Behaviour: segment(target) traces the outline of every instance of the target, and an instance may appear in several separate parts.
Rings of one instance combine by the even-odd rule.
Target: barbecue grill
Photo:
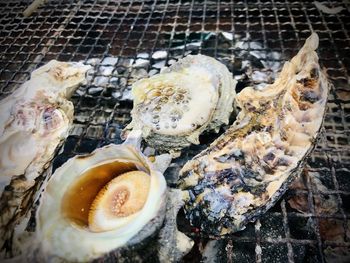
[[[82,61],[94,67],[88,76],[88,83],[77,90],[71,99],[76,110],[73,129],[54,161],[54,168],[76,154],[88,153],[105,144],[121,142],[120,132],[130,120],[130,112],[132,108],[131,85],[135,80],[156,74],[165,66],[188,54],[205,54],[216,58],[226,65],[238,81],[238,91],[249,85],[263,85],[273,82],[284,61],[289,59],[296,53],[313,30],[320,36],[319,56],[321,65],[327,69],[327,73],[332,84],[322,135],[308,162],[299,184],[292,187],[278,203],[256,222],[248,225],[246,229],[223,239],[209,239],[190,226],[181,211],[178,216],[179,229],[195,240],[195,246],[182,261],[187,262],[213,261],[226,262],[331,262],[338,256],[350,262],[350,75],[350,4],[346,1],[325,1],[320,4],[312,2],[268,0],[250,1],[140,0],[128,1],[104,0],[88,1],[48,1],[27,18],[22,13],[31,1],[0,1],[0,46],[1,54],[0,80],[1,96],[5,97],[27,80],[33,70],[53,59],[65,61]],[[185,162],[213,141],[218,135],[202,135],[200,145],[187,148],[165,173],[170,186],[175,187],[174,176]],[[329,12],[322,4],[337,11]],[[294,208],[296,201],[303,210]],[[330,202],[323,208],[321,202]]]

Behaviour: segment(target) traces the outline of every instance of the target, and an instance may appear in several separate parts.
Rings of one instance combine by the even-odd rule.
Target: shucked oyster
[[[67,63],[53,60],[31,73],[31,79],[23,84],[9,96],[3,99],[0,103],[0,192],[2,195],[0,201],[1,212],[0,219],[0,249],[4,242],[11,234],[12,228],[17,222],[18,217],[26,213],[26,204],[31,196],[30,188],[34,185],[34,181],[43,171],[53,157],[56,149],[68,134],[68,130],[73,118],[73,104],[67,100],[78,85],[84,81],[86,72],[90,67],[79,63]],[[5,186],[10,184],[3,192]]]
[[[237,104],[242,109],[233,125],[208,148],[186,164],[180,172],[180,184],[181,188],[188,191],[189,197],[185,206],[186,214],[192,224],[200,227],[203,231],[216,235],[222,235],[240,230],[250,221],[254,221],[261,214],[273,206],[286,190],[293,179],[299,174],[308,155],[314,146],[323,121],[328,93],[328,82],[318,63],[318,58],[315,51],[318,46],[318,35],[313,33],[299,52],[290,62],[286,62],[277,80],[263,90],[257,90],[251,87],[245,89],[237,95]]]
[[[223,64],[212,58],[202,55],[193,56],[189,55],[171,66],[165,69],[159,74],[147,79],[140,80],[133,85],[134,106],[132,112],[132,121],[125,129],[142,130],[143,136],[149,145],[160,151],[170,152],[174,152],[178,151],[192,143],[197,144],[199,143],[198,137],[204,130],[209,129],[218,130],[223,123],[227,124],[231,113],[233,109],[233,101],[235,94],[235,82],[227,68]]]
[[[36,231],[33,236],[22,243],[22,259],[38,262],[46,262],[50,261],[61,262],[85,262],[100,258],[114,262],[126,257],[131,262],[147,259],[148,255],[137,255],[135,249],[139,246],[147,246],[148,251],[154,249],[155,244],[147,244],[152,240],[151,238],[163,223],[166,207],[167,193],[166,183],[162,173],[167,168],[171,159],[169,155],[157,156],[155,162],[151,163],[140,151],[135,144],[135,138],[128,138],[126,143],[119,145],[112,144],[96,150],[90,154],[74,157],[58,168],[49,180],[47,184],[43,186],[44,191],[40,199],[36,217]],[[167,240],[173,238],[169,235],[163,242],[173,252],[176,246],[176,241],[170,244]],[[176,253],[186,253],[191,242],[185,239],[186,249],[178,249]],[[171,233],[177,236],[177,230]]]

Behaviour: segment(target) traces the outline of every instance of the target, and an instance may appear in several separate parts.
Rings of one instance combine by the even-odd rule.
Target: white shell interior
[[[43,194],[38,212],[38,224],[37,239],[40,240],[42,250],[46,256],[56,256],[71,261],[87,261],[99,257],[124,245],[144,227],[149,222],[156,217],[164,200],[164,195],[166,188],[166,183],[162,173],[158,172],[148,160],[135,148],[129,145],[109,145],[96,150],[89,156],[84,158],[74,157],[68,161],[56,171],[49,181],[46,190]],[[78,226],[63,216],[61,210],[62,202],[65,192],[61,189],[68,189],[86,170],[101,164],[115,161],[122,160],[136,163],[149,172],[151,179],[149,195],[143,208],[137,213],[123,219],[125,222],[115,229],[110,231],[95,233],[90,231],[86,228]]]

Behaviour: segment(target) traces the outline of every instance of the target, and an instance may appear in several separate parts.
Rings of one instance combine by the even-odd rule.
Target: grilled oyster
[[[68,130],[73,118],[73,104],[67,100],[78,85],[84,81],[86,72],[90,67],[79,63],[66,63],[53,60],[31,73],[31,78],[9,96],[3,99],[0,103],[0,191],[2,195],[0,201],[1,212],[0,219],[0,247],[2,248],[4,241],[11,236],[12,229],[20,216],[26,213],[27,205],[33,191],[29,190],[34,184],[36,178],[43,173],[45,167],[54,155],[55,151],[68,134]],[[3,192],[5,186],[10,184]]]
[[[228,123],[230,115],[233,109],[233,101],[235,94],[235,82],[227,68],[221,63],[212,58],[202,55],[193,56],[189,55],[168,68],[165,68],[161,73],[150,78],[141,80],[135,83],[132,90],[134,99],[134,106],[132,112],[132,122],[127,126],[125,131],[133,129],[141,129],[145,139],[150,146],[162,152],[176,152],[189,145],[199,143],[198,137],[204,130],[212,129],[217,131],[222,124]]]
[[[165,216],[166,192],[166,183],[162,173],[141,153],[139,149],[129,142],[121,145],[112,144],[96,150],[89,155],[77,156],[69,160],[56,170],[48,182],[42,195],[37,212],[37,226],[35,237],[39,247],[35,252],[34,258],[38,261],[44,261],[56,259],[78,262],[89,261],[103,256],[104,258],[113,257],[121,253],[120,249],[138,244],[152,235],[161,225]],[[170,162],[171,158],[162,156],[163,170]]]
[[[261,214],[268,210],[281,197],[295,177],[300,173],[308,155],[313,149],[323,121],[328,93],[328,82],[319,65],[316,50],[318,46],[318,35],[313,33],[299,52],[290,62],[286,62],[278,78],[274,84],[266,86],[265,90],[259,90],[249,87],[241,91],[236,97],[238,106],[242,109],[233,125],[208,148],[199,154],[186,164],[180,172],[179,184],[181,188],[188,191],[189,195],[185,208],[186,214],[192,224],[199,227],[205,232],[215,235],[222,235],[240,230],[250,221],[254,221]]]

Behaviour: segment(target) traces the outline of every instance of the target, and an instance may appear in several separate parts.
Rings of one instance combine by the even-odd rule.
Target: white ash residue
[[[88,60],[87,60],[86,64],[93,66],[95,66],[99,64],[101,60],[102,59],[96,58],[92,58]]]
[[[273,83],[282,66],[282,58],[281,54],[266,47],[261,43],[256,41],[252,41],[250,35],[248,34],[244,37],[237,34],[233,34],[229,32],[222,32],[223,39],[226,41],[230,41],[233,48],[234,58],[233,73],[235,80],[248,82],[247,85],[254,85],[258,89],[262,89],[268,84]]]
[[[110,80],[111,85],[113,85],[113,86],[118,84],[118,82],[119,78],[117,77],[112,77]]]
[[[148,73],[146,69],[142,68],[133,68],[131,72],[129,80],[133,80],[131,81],[134,82],[141,79],[146,78],[148,77]]]
[[[117,98],[115,99],[120,99],[122,96],[122,92],[118,90],[112,93],[112,97]]]
[[[257,255],[261,255],[262,253],[262,249],[260,245],[258,243],[255,248],[255,252]]]
[[[324,13],[327,14],[333,14],[331,15],[337,14],[341,12],[346,9],[342,6],[339,6],[331,8],[328,7],[322,3],[318,1],[314,1],[314,5],[317,6],[315,7]]]
[[[256,41],[252,41],[250,35],[243,36],[229,32],[221,32],[217,34],[213,33],[201,34],[200,39],[191,39],[189,35],[186,43],[182,45],[177,44],[165,50],[156,50],[152,53],[142,52],[138,53],[135,57],[116,57],[110,56],[102,58],[91,58],[84,63],[91,65],[92,69],[87,74],[87,85],[77,91],[79,95],[88,94],[94,96],[99,96],[104,93],[105,88],[111,90],[110,95],[119,100],[132,100],[131,87],[135,81],[145,78],[150,77],[162,71],[162,69],[174,63],[179,59],[193,52],[197,53],[203,49],[201,53],[212,56],[215,54],[206,54],[204,47],[214,50],[224,42],[230,47],[216,54],[220,61],[227,65],[236,80],[241,83],[240,88],[247,86],[254,86],[258,89],[262,89],[269,83],[273,83],[282,65],[281,54],[271,50],[266,47],[261,43]]]
[[[114,69],[114,66],[101,66],[99,69],[99,73],[102,75],[107,76],[111,75]]]
[[[149,54],[144,52],[142,53],[137,54],[137,58],[145,58],[143,59],[149,58]]]
[[[116,57],[107,57],[103,59],[102,64],[103,65],[115,66],[117,64],[118,60],[118,58]]]
[[[167,51],[157,51],[153,53],[152,56],[153,59],[164,59],[166,58],[168,54]]]
[[[149,71],[148,75],[151,76],[152,76],[159,73],[159,70],[158,70],[153,69]]]
[[[94,78],[93,85],[98,86],[105,86],[107,85],[109,81],[109,77],[101,76]]]
[[[124,90],[121,97],[120,98],[121,101],[129,100],[133,100],[132,91],[131,93],[131,88]]]
[[[137,57],[135,64],[132,66],[137,67],[147,67],[149,65],[150,61],[148,59],[138,58]]]
[[[234,39],[234,35],[232,33],[226,32],[222,32],[223,36],[227,39],[231,41]]]
[[[160,61],[154,64],[153,67],[156,68],[160,69],[164,67],[165,67],[166,62],[167,61],[164,60]]]
[[[95,94],[102,91],[104,89],[101,87],[91,87],[89,88],[88,89],[88,94]]]

